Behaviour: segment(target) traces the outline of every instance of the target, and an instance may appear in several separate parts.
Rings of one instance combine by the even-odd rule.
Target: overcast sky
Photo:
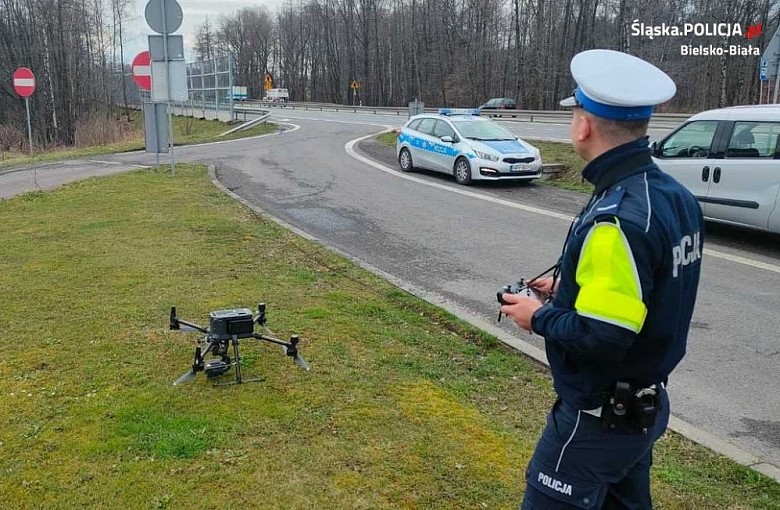
[[[265,6],[272,12],[276,11],[277,7],[283,4],[285,0],[178,0],[183,12],[183,24],[176,33],[184,36],[185,52],[187,61],[195,60],[192,50],[194,44],[196,29],[207,18],[216,25],[219,17],[239,10],[244,7]],[[124,56],[127,63],[131,62],[135,55],[148,48],[147,35],[154,33],[147,25],[144,19],[144,9],[149,0],[133,0],[128,10],[127,22],[124,28]]]

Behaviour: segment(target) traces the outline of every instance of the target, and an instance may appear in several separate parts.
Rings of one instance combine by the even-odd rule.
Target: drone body
[[[267,307],[262,302],[258,307],[258,312],[255,316],[250,309],[244,308],[212,311],[209,315],[209,329],[178,318],[175,306],[170,309],[170,329],[175,330],[201,332],[205,335],[195,348],[195,355],[192,368],[172,384],[177,385],[194,379],[198,371],[203,371],[209,380],[222,375],[235,366],[235,381],[220,384],[239,384],[243,382],[262,380],[262,378],[243,380],[241,375],[240,354],[239,349],[240,339],[254,339],[276,344],[283,347],[287,356],[292,357],[295,364],[308,371],[309,366],[298,353],[297,346],[299,339],[297,335],[292,335],[288,342],[254,332],[255,323],[264,327],[266,320],[265,312]],[[232,345],[233,359],[229,355],[230,345]],[[213,356],[207,359],[203,357],[209,354]]]

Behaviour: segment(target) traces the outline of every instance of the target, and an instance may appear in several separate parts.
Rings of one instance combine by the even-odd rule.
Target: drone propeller
[[[291,335],[289,345],[284,348],[286,355],[292,357],[295,364],[301,368],[308,371],[310,368],[308,364],[298,353],[297,349],[297,345],[299,341],[299,335]]]
[[[178,378],[173,384],[175,386],[193,380],[196,376],[196,372],[203,369],[203,359],[202,350],[200,346],[196,346],[195,351],[193,364],[191,369],[187,372]]]
[[[175,386],[179,385],[192,380],[196,378],[196,373],[194,369],[191,369],[191,370],[187,372],[177,379],[173,384]]]
[[[294,363],[303,369],[309,371],[310,367],[307,363],[300,355],[296,354],[293,358]]]

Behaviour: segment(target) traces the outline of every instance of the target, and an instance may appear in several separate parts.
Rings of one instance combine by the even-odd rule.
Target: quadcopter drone
[[[297,345],[299,341],[298,335],[292,335],[288,343],[273,337],[255,333],[255,323],[266,329],[266,304],[261,303],[255,316],[250,309],[244,308],[212,311],[209,315],[209,329],[178,318],[175,306],[170,309],[170,329],[188,332],[199,332],[206,335],[196,344],[194,359],[191,369],[176,380],[172,385],[178,385],[193,380],[199,371],[204,371],[208,379],[213,379],[228,372],[231,367],[235,367],[235,381],[214,384],[218,385],[239,384],[246,382],[264,380],[260,378],[242,380],[239,349],[240,339],[249,338],[264,341],[282,346],[287,356],[292,357],[294,363],[305,370],[310,369],[305,360],[299,355]],[[232,344],[233,360],[229,354],[229,345]],[[213,357],[208,359],[204,357],[210,353]]]

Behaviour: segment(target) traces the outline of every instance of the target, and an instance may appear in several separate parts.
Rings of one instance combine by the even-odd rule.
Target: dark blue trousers
[[[559,399],[548,416],[547,423],[526,472],[526,491],[521,510],[568,510],[577,509],[624,510],[652,510],[649,479],[653,445],[666,429],[669,416],[669,404],[666,390],[660,390],[661,404],[655,425],[645,434],[637,433],[616,433],[603,430],[601,419],[576,409]]]

